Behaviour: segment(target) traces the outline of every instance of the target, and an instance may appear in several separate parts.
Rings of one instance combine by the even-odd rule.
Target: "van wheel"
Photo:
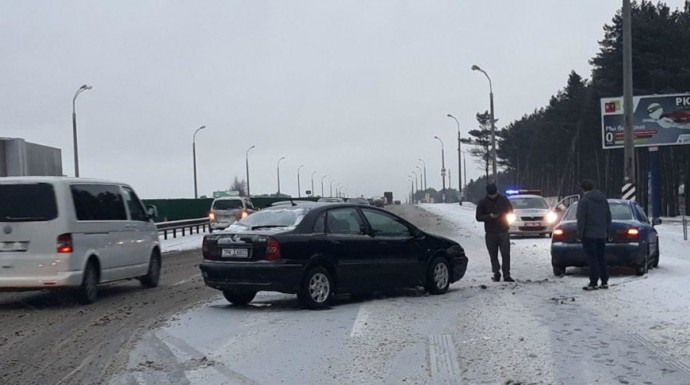
[[[157,287],[159,282],[161,266],[161,260],[160,255],[157,251],[153,251],[150,258],[148,270],[147,274],[141,277],[140,280],[141,284],[146,287],[151,288]]]
[[[93,261],[89,261],[86,266],[84,272],[82,283],[78,290],[77,294],[77,298],[80,303],[85,304],[90,304],[96,301],[97,295],[98,274],[97,270],[96,265]]]

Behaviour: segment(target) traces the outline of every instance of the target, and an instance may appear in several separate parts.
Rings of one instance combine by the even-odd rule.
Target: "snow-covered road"
[[[518,283],[490,282],[490,264],[484,246],[482,225],[474,221],[474,206],[432,205],[390,207],[395,211],[427,231],[455,239],[463,245],[470,259],[467,275],[444,296],[421,295],[410,289],[393,296],[357,301],[345,297],[334,307],[324,311],[299,310],[294,296],[261,292],[250,307],[234,308],[221,298],[174,317],[166,326],[147,333],[132,352],[127,366],[111,380],[111,384],[486,384],[690,384],[690,336],[687,331],[690,318],[690,294],[686,288],[690,270],[690,257],[679,224],[660,224],[661,265],[642,278],[625,269],[614,269],[608,291],[584,292],[581,288],[587,281],[586,271],[572,268],[565,278],[552,277],[549,252],[550,239],[512,239],[512,272]]]

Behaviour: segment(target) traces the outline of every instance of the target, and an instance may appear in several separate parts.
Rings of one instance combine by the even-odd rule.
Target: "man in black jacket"
[[[493,277],[492,281],[499,281],[501,277],[500,271],[502,270],[505,282],[515,282],[510,274],[510,245],[509,226],[507,217],[513,210],[511,203],[506,197],[498,193],[495,183],[489,183],[486,187],[487,196],[480,200],[476,209],[476,220],[484,222],[485,232],[485,239],[492,266]],[[498,260],[498,254],[499,248],[501,255],[503,264],[501,265]]]
[[[586,179],[581,182],[580,186],[583,191],[583,196],[578,202],[576,215],[577,221],[577,236],[581,241],[588,257],[590,273],[590,283],[582,289],[590,291],[595,290],[599,288],[608,289],[608,274],[605,253],[606,240],[608,236],[608,230],[612,221],[610,209],[606,196],[600,191],[593,188],[593,181]],[[599,279],[601,279],[601,286],[597,286]]]

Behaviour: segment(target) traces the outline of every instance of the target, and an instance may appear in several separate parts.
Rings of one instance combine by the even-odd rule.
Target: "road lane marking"
[[[451,335],[433,335],[429,337],[429,358],[432,380],[432,384],[437,385],[461,385],[461,372],[459,367],[455,344]]]
[[[178,286],[189,282],[201,276],[201,273],[198,273],[188,278],[177,282],[172,285],[173,286]]]
[[[360,307],[353,325],[351,330],[350,337],[357,337],[362,336],[369,317],[369,313],[362,304]]]

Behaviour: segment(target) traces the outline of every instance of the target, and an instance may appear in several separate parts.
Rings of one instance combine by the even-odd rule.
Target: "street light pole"
[[[333,183],[335,180],[336,179],[331,179],[330,184],[330,193],[329,197],[333,197]]]
[[[438,140],[441,144],[441,151],[442,167],[441,171],[442,181],[442,199],[443,203],[446,203],[445,181],[445,175],[446,169],[445,171],[444,150],[444,146],[443,142],[438,136],[434,136],[434,138]]]
[[[497,161],[496,154],[495,131],[494,106],[493,96],[492,85],[491,79],[487,73],[477,65],[473,65],[470,69],[483,73],[489,81],[490,91],[490,108],[491,130],[491,143],[492,147],[491,151],[492,161],[493,182],[497,182]]]
[[[280,191],[280,174],[279,170],[280,162],[286,158],[285,156],[284,156],[280,158],[277,163],[277,184],[278,186],[277,191],[277,195],[279,196],[281,192]]]
[[[76,91],[73,100],[73,113],[72,117],[73,123],[73,133],[74,161],[74,165],[75,177],[79,178],[78,146],[77,135],[76,112],[76,100],[79,94],[84,91],[92,89],[92,87],[88,85],[84,84]]]
[[[314,190],[314,175],[318,172],[314,171],[311,175],[311,196],[313,197],[315,195]]]
[[[255,145],[251,145],[246,152],[246,176],[247,192],[247,196],[250,197],[250,193],[249,174],[248,155],[249,151],[254,148],[255,148]]]
[[[321,193],[322,191],[321,197],[325,196],[324,195],[324,186],[323,182],[324,180],[327,176],[328,175],[323,175],[321,179]]]
[[[461,138],[460,127],[458,119],[449,113],[447,117],[454,119],[456,123],[457,127],[457,131],[458,153],[458,194],[459,204],[462,205],[462,186],[463,188],[462,179],[462,167],[461,160],[462,162],[461,155]],[[465,177],[466,179],[466,174]]]
[[[300,170],[303,166],[304,165],[300,165],[297,170],[298,189],[298,197],[301,198],[301,193],[300,176]]]
[[[426,165],[424,160],[420,158],[419,161],[423,163],[424,177],[424,182],[423,184],[425,192],[427,189],[427,184],[426,169]]]
[[[195,146],[195,138],[198,132],[201,130],[206,128],[205,124],[204,126],[199,127],[194,133],[193,138],[193,161],[194,183],[194,196],[196,200],[198,198],[197,179],[196,157]]]
[[[412,174],[414,182],[414,186],[415,186],[413,194],[414,201],[416,201],[416,193],[419,189],[418,188],[418,182],[417,175],[415,171],[412,171]]]
[[[423,177],[423,172],[422,168],[418,165],[416,165],[416,167],[419,171],[419,186],[420,186],[422,190],[424,190]],[[418,191],[420,190],[418,187]]]

